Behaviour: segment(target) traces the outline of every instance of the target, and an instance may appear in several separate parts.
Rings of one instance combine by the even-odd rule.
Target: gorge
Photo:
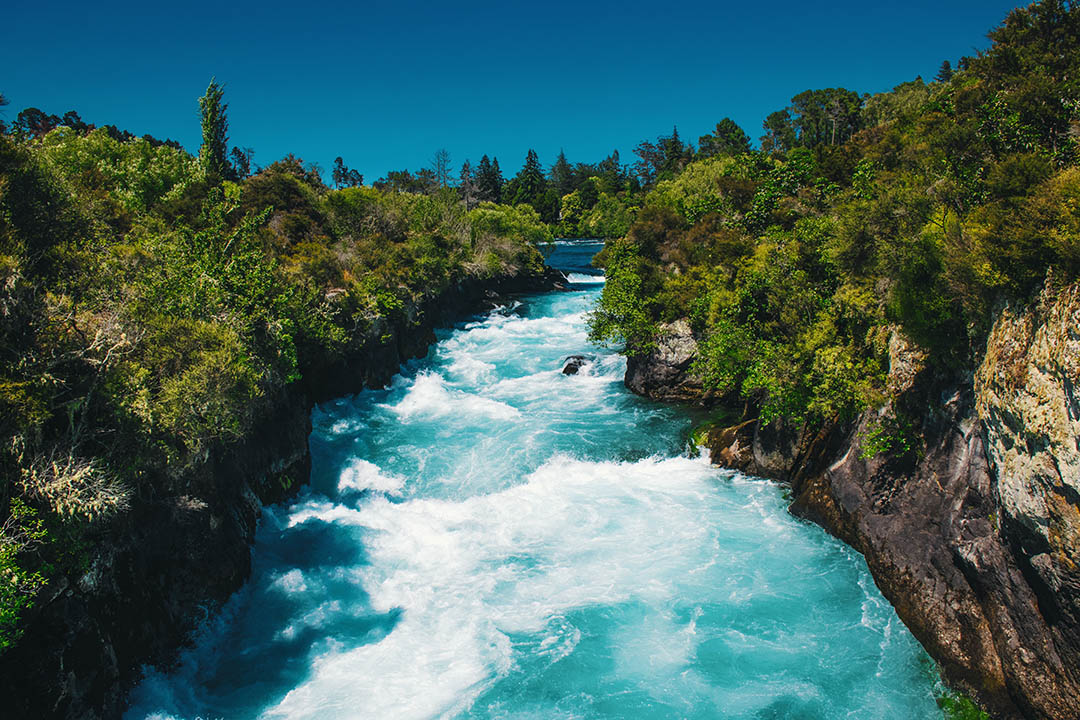
[[[569,272],[569,291],[528,296],[440,334],[427,358],[408,363],[389,386],[326,402],[313,412],[312,483],[296,499],[265,509],[255,545],[252,580],[207,625],[174,672],[152,672],[136,690],[126,717],[396,717],[613,717],[933,717],[941,688],[932,664],[876,588],[861,557],[813,525],[790,516],[781,487],[689,457],[684,442],[695,413],[637,398],[623,387],[624,358],[587,342],[585,320],[603,281],[586,263],[599,244],[560,244],[548,262]],[[590,358],[574,376],[562,374],[563,360],[575,353]]]

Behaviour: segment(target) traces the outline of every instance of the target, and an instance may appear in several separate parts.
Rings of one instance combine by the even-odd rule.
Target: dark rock
[[[584,365],[591,361],[591,359],[583,355],[573,355],[566,358],[562,373],[566,375],[576,375]]]

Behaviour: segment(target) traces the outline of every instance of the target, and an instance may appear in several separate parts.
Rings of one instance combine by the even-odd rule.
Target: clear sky
[[[571,161],[597,161],[617,147],[627,163],[637,142],[678,129],[684,139],[695,140],[727,115],[757,139],[763,118],[803,89],[841,86],[862,92],[882,91],[918,75],[932,79],[941,63],[987,47],[986,33],[1021,3],[1001,0],[916,0],[882,3],[846,0],[830,2],[623,1],[477,2],[360,1],[351,3],[216,1],[194,0],[183,3],[80,2],[7,0],[0,25],[0,90],[11,102],[3,117],[10,122],[27,105],[58,115],[73,108],[87,121],[177,140],[194,152],[200,140],[196,99],[213,76],[226,85],[231,144],[255,148],[255,163],[264,165],[290,152],[328,169],[338,154],[370,182],[389,170],[428,166],[435,149],[448,148],[455,166],[486,153],[498,157],[506,175],[518,170],[531,146],[548,167],[562,147]]]

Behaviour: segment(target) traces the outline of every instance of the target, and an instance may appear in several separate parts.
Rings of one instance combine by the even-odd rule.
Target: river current
[[[548,263],[571,271],[572,291],[534,295],[442,332],[426,358],[407,365],[387,389],[371,390],[322,405],[314,411],[312,483],[294,501],[265,509],[254,549],[253,577],[206,626],[172,672],[148,671],[125,718],[395,718],[615,719],[750,718],[941,718],[934,697],[939,683],[932,664],[876,588],[861,556],[813,525],[790,516],[781,486],[712,466],[688,453],[684,443],[693,420],[685,411],[636,398],[623,387],[624,358],[587,341],[586,319],[604,280],[587,266],[597,244],[560,242]],[[562,374],[564,359],[577,353],[589,359],[578,375]]]

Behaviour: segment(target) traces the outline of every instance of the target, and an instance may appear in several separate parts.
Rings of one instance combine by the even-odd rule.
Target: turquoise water
[[[427,358],[407,366],[390,387],[340,399],[314,410],[312,485],[291,503],[266,509],[255,548],[253,576],[170,674],[151,672],[133,694],[128,718],[500,718],[512,719],[666,718],[941,718],[934,699],[936,678],[922,650],[875,588],[862,558],[818,528],[790,517],[780,488],[773,483],[714,468],[685,454],[687,413],[635,398],[622,386],[623,358],[587,343],[584,315],[595,301],[602,279],[585,275],[593,246],[562,245],[549,262],[577,272],[572,292],[533,296],[443,333]],[[592,358],[577,376],[562,375],[563,359],[574,353]]]

